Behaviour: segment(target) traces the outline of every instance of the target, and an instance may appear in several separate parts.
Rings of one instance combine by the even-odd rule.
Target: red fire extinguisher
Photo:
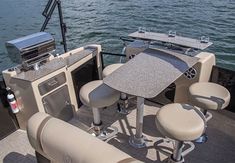
[[[7,97],[9,104],[13,113],[15,114],[19,112],[19,108],[17,102],[13,93],[8,86],[7,88],[6,88],[8,92]]]

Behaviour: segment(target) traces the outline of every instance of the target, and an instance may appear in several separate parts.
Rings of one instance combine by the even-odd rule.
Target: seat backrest
[[[84,131],[61,120],[52,117],[45,113],[37,113],[29,119],[27,129],[28,137],[31,144],[36,151],[44,156],[53,162],[78,163],[108,163],[136,163],[141,161],[136,160],[127,154],[108,144],[89,134]]]

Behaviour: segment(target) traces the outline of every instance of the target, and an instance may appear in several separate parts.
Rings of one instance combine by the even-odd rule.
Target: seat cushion
[[[124,64],[121,63],[115,63],[117,64],[112,64],[104,68],[103,73],[103,78],[105,78],[106,77],[119,68]]]
[[[189,95],[190,103],[203,109],[207,109],[214,110],[223,109],[228,106],[228,105],[230,101],[230,94],[228,90],[224,87],[218,84],[213,83],[209,82],[199,82],[192,84],[189,88]]]
[[[112,105],[113,104],[119,100],[120,94],[119,92],[115,90],[104,84],[102,80],[95,80],[97,81],[92,81],[86,84],[80,89],[80,93],[79,94],[81,102],[85,105],[91,107],[100,108]]]
[[[29,136],[33,137],[39,141],[42,147],[43,155],[47,158],[53,162],[62,162],[85,163],[107,163],[105,162],[111,163],[124,162],[125,160],[129,160],[128,163],[135,163],[140,162],[127,154],[112,146],[107,143],[102,141],[80,129],[76,127],[71,125],[68,123],[58,119],[51,117],[44,124],[42,120],[50,115],[43,113],[37,113],[31,117],[28,123],[28,127],[27,131]],[[33,132],[40,129],[40,132],[35,136]],[[30,139],[30,142],[37,152],[37,148]],[[36,128],[34,129],[35,124],[42,129]]]
[[[158,111],[155,119],[156,125],[158,129],[163,135],[172,139],[178,140],[181,141],[191,141],[196,139],[201,136],[204,131],[205,127],[205,118],[203,114],[196,108],[190,105],[186,104],[181,104],[175,103],[173,104],[169,104],[164,106]]]
[[[39,138],[39,135],[42,129],[43,122],[45,124],[50,117],[51,119],[51,116],[47,114],[40,112],[39,112],[34,116],[33,117],[35,118],[30,118],[28,121],[27,130],[27,134],[29,141],[36,151],[43,155],[43,152]]]

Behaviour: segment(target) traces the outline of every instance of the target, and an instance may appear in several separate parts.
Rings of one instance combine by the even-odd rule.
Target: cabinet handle
[[[70,102],[68,101],[65,102],[66,105],[70,105]]]
[[[47,84],[50,86],[53,86],[57,84],[58,83],[55,79],[51,81],[50,80]]]

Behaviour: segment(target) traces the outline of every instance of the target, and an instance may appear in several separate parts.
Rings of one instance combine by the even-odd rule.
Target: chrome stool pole
[[[205,126],[205,132],[197,139],[193,141],[196,143],[201,144],[207,142],[208,138],[207,134],[206,133],[206,127],[208,126]],[[210,113],[207,119],[208,111],[204,109],[202,109],[202,112],[206,119],[206,122],[213,117],[212,116]]]
[[[175,145],[174,150],[172,156],[173,159],[178,162],[181,161],[183,161],[182,153],[183,147],[183,142],[181,141],[175,141]]]
[[[123,114],[125,115],[130,113],[129,109],[128,111],[128,106],[129,106],[127,94],[121,92],[120,99],[118,103],[118,113]]]

